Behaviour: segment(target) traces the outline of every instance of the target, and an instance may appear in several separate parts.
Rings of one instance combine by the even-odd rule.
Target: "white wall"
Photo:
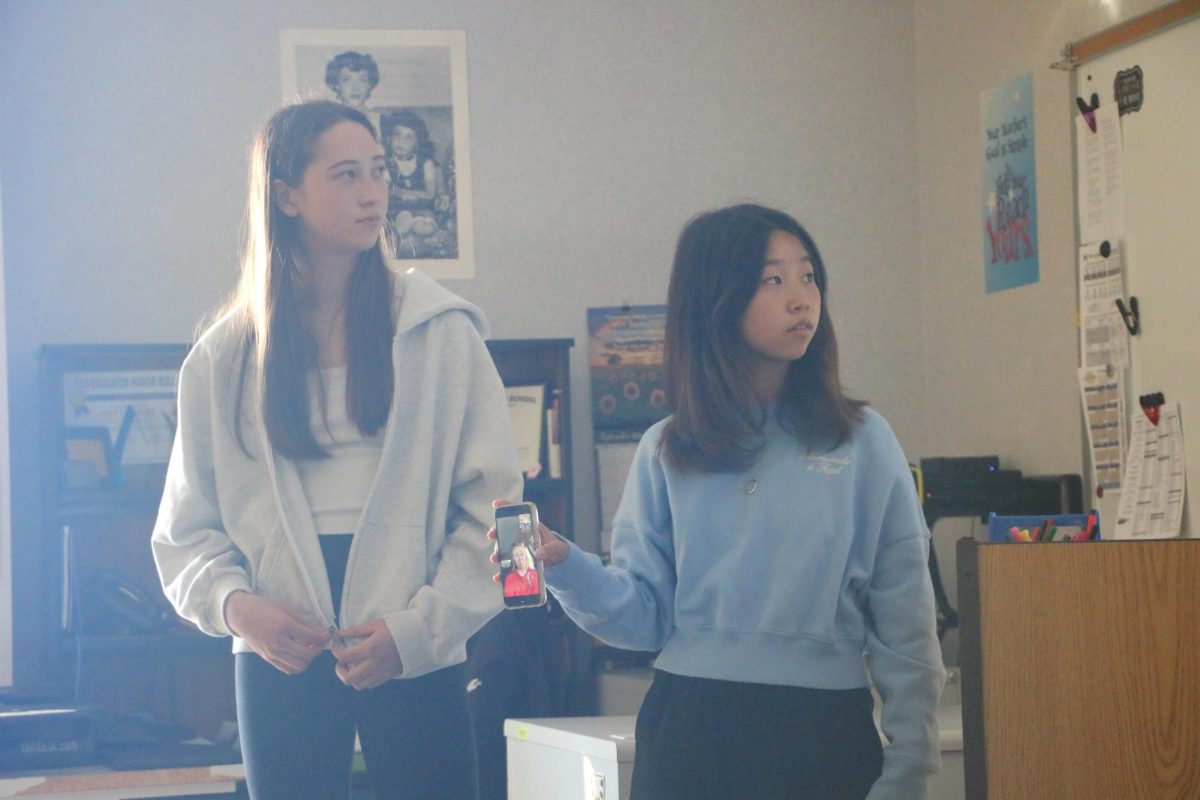
[[[918,204],[921,350],[926,368],[918,391],[923,410],[924,435],[909,457],[999,454],[1003,466],[1032,474],[1081,473],[1089,484],[1075,371],[1078,364],[1076,316],[1077,297],[1072,132],[1074,108],[1069,74],[1049,67],[1060,59],[1063,46],[1164,4],[1151,0],[1060,0],[1056,2],[916,0]],[[1040,282],[991,295],[984,291],[983,250],[977,206],[981,176],[979,93],[1032,70],[1034,77]],[[946,590],[957,607],[954,542],[981,529],[977,521],[945,520],[935,525],[934,537]],[[942,644],[948,663],[957,663],[958,632],[951,631]],[[1101,505],[1102,518],[1112,519],[1108,507]]]
[[[450,286],[485,307],[499,337],[574,337],[577,527],[585,543],[596,526],[587,396],[585,309],[590,306],[662,301],[673,242],[681,224],[696,211],[745,197],[778,204],[808,223],[829,261],[847,383],[890,418],[911,457],[993,453],[1027,473],[1081,471],[1082,439],[1075,388],[1075,269],[1068,76],[1048,68],[1064,45],[1164,3],[1153,0],[1058,0],[1054,2],[703,0],[581,0],[278,2],[147,0],[0,1],[0,129],[13,459],[30,464],[36,451],[35,349],[43,343],[180,341],[234,282],[248,139],[280,97],[278,30],[285,27],[461,28],[467,31],[479,278]],[[1041,282],[990,296],[984,293],[977,213],[979,92],[1032,69],[1035,76]],[[17,469],[13,477],[14,532],[36,553],[33,470]],[[537,315],[513,310],[531,292],[541,304]]]
[[[808,224],[828,262],[847,385],[885,413],[910,451],[923,450],[922,272],[918,258],[914,2],[844,1],[588,0],[272,2],[149,0],[0,1],[0,126],[14,463],[32,462],[36,449],[35,349],[43,343],[184,341],[197,321],[234,283],[249,137],[280,99],[278,32],[280,28],[458,28],[467,32],[478,278],[449,286],[484,307],[499,338],[573,336],[578,536],[587,544],[597,530],[586,361],[586,307],[663,301],[674,240],[686,219],[698,211],[747,197],[783,207]],[[16,470],[14,513],[28,570],[36,567],[36,509],[33,470]],[[539,313],[523,312],[531,295]]]
[[[13,680],[13,613],[11,527],[10,469],[8,439],[7,348],[4,322],[5,308],[3,279],[4,271],[4,258],[2,212],[0,212],[0,687],[11,687]]]
[[[1084,438],[1075,370],[1078,364],[1077,297],[1072,137],[1074,106],[1068,73],[1049,66],[1060,60],[1062,47],[1165,3],[1160,0],[1064,0],[1037,3],[1019,2],[964,3],[959,0],[916,0],[917,87],[917,145],[919,176],[920,281],[923,350],[928,369],[922,392],[926,434],[918,456],[1000,454],[1003,466],[1040,474],[1084,471]],[[991,295],[984,292],[982,240],[977,205],[980,184],[979,95],[983,91],[1032,70],[1034,77],[1040,282]]]

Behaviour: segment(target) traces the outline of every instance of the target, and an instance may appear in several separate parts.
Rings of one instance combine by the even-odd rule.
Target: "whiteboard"
[[[1181,404],[1185,443],[1187,478],[1184,536],[1197,536],[1200,526],[1188,509],[1200,508],[1200,21],[1200,16],[1104,54],[1075,68],[1074,94],[1087,98],[1095,91],[1102,104],[1115,103],[1114,82],[1118,72],[1140,66],[1144,84],[1141,109],[1120,116],[1124,151],[1126,291],[1138,298],[1142,332],[1131,341],[1129,382],[1130,410],[1140,414],[1137,396],[1161,390],[1168,402]]]

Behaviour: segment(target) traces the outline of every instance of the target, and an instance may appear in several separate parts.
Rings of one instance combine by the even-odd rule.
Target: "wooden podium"
[[[981,543],[963,538],[957,545],[960,612],[966,797],[1011,800],[1038,798],[1117,798],[1192,799],[1200,797],[1200,540],[1114,541],[1046,543]]]

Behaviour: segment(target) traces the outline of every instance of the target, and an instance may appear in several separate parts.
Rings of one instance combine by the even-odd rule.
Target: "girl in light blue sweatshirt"
[[[944,676],[927,565],[929,538],[905,456],[884,419],[842,391],[825,267],[814,240],[790,215],[758,206],[742,205],[699,215],[685,227],[678,244],[669,288],[665,367],[672,414],[643,435],[613,525],[612,562],[609,566],[546,530],[536,555],[545,561],[547,585],[573,620],[587,631],[613,646],[658,652],[654,679],[638,716],[631,800],[699,800],[703,798],[919,800],[927,795],[927,776],[940,767],[935,713]],[[882,698],[883,748],[872,715],[872,682]]]

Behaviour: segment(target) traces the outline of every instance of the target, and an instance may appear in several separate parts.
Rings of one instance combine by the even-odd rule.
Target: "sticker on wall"
[[[983,92],[980,99],[983,166],[981,192],[981,213],[986,292],[990,293],[1037,282],[1039,278],[1032,72],[1028,73],[1005,84]]]
[[[1120,116],[1141,110],[1144,94],[1144,88],[1143,73],[1141,67],[1136,65],[1129,69],[1118,71],[1114,80],[1114,92]]]

